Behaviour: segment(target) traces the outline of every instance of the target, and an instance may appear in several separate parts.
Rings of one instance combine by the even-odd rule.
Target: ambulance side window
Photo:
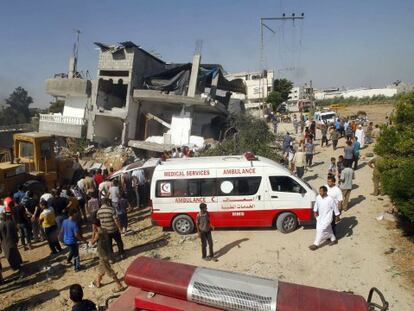
[[[218,195],[222,196],[241,195],[252,195],[256,194],[259,188],[261,180],[261,177],[241,177],[237,178],[218,178]],[[220,186],[225,182],[230,182],[234,185],[230,192],[223,192],[223,188]]]
[[[215,196],[217,195],[216,186],[216,179],[212,178],[208,179],[201,179],[199,180],[200,184],[200,196]]]
[[[174,180],[173,185],[173,196],[176,197],[185,197],[188,195],[187,188],[187,180]]]
[[[269,178],[271,185],[272,191],[279,192],[304,193],[306,193],[306,190],[297,182],[291,178],[287,176],[271,176]]]
[[[188,180],[188,196],[192,197],[197,196],[199,196],[199,184],[198,180],[194,179],[195,180]]]

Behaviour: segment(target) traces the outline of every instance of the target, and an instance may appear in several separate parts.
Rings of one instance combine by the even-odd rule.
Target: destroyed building
[[[39,132],[65,137],[82,138],[86,136],[87,118],[87,106],[91,104],[91,95],[93,87],[93,82],[89,79],[84,78],[76,69],[77,57],[70,57],[69,64],[69,68],[68,73],[57,74],[52,78],[46,80],[46,92],[57,100],[60,99],[65,101],[63,113],[47,114],[39,114]]]
[[[137,120],[138,106],[134,104],[132,97],[134,89],[142,86],[144,76],[149,75],[163,71],[165,67],[165,62],[145,51],[131,42],[124,42],[114,45],[108,45],[100,43],[95,43],[100,49],[95,91],[92,97],[92,104],[89,109],[87,138],[92,141],[106,145],[111,144],[126,144],[129,139],[134,139],[137,135]]]
[[[117,45],[107,45],[96,43],[100,50],[96,91],[94,95],[93,104],[89,112],[88,137],[92,141],[104,144],[122,143],[140,149],[155,151],[161,151],[174,145],[183,145],[188,144],[203,145],[205,138],[218,139],[224,122],[227,117],[231,91],[244,92],[245,88],[241,80],[229,81],[224,78],[223,70],[220,65],[208,65],[200,64],[201,55],[194,55],[193,63],[183,64],[168,64],[137,46],[131,42],[125,42]]]
[[[181,64],[167,63],[131,42],[127,41],[115,44],[94,43],[99,49],[99,58],[96,81],[79,79],[69,71],[69,77],[58,77],[47,80],[47,92],[53,96],[65,97],[65,108],[62,116],[50,115],[41,115],[40,131],[55,131],[59,135],[69,137],[84,137],[103,146],[121,144],[148,151],[160,151],[175,146],[189,145],[202,146],[205,139],[218,140],[229,113],[234,106],[242,107],[242,103],[230,100],[232,93],[246,93],[245,83],[240,79],[230,81],[225,78],[225,72],[220,64],[201,64],[201,54],[194,55],[192,63]],[[67,131],[66,127],[56,128],[64,123],[76,126],[76,131]]]

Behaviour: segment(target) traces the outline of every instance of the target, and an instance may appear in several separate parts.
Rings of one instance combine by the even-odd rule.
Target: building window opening
[[[113,108],[122,108],[126,106],[127,93],[128,85],[123,83],[123,79],[120,79],[114,84],[112,79],[108,80],[100,79],[98,83],[97,106],[106,110],[110,110]]]

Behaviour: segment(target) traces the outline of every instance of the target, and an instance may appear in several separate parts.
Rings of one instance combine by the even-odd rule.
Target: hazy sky
[[[259,18],[279,16],[283,13],[305,13],[305,21],[287,22],[267,22],[276,32],[265,31],[264,56],[266,67],[276,70],[280,76],[290,78],[297,84],[312,79],[315,87],[329,87],[384,86],[398,79],[408,82],[414,82],[414,0],[249,0],[159,0],[143,1],[74,0],[68,1],[44,0],[28,1],[15,0],[0,2],[0,99],[5,98],[16,86],[24,86],[34,98],[36,106],[46,106],[51,99],[44,91],[44,81],[55,73],[66,72],[75,37],[74,28],[82,29],[78,70],[88,71],[95,77],[98,52],[93,45],[94,41],[108,42],[133,41],[145,49],[159,53],[166,62],[190,62],[197,40],[203,40],[202,61],[206,63],[220,63],[229,72],[260,69],[260,35]]]

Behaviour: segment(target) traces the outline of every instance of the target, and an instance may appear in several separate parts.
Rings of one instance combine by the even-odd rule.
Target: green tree
[[[233,116],[228,126],[227,134],[223,141],[207,151],[203,152],[203,155],[208,156],[233,155],[239,155],[249,151],[254,153],[257,155],[266,157],[277,161],[281,160],[280,149],[274,146],[276,136],[270,131],[268,126],[264,120],[258,119],[248,115],[241,115],[239,116]]]
[[[269,93],[265,101],[269,104],[271,105],[273,111],[276,111],[277,107],[282,103],[284,102],[284,101],[280,92],[274,91],[270,93]]]
[[[9,105],[10,109],[14,110],[18,115],[18,119],[24,121],[23,123],[29,122],[30,120],[30,113],[29,106],[33,103],[33,99],[29,96],[27,91],[23,88],[22,87],[18,87],[12,92],[14,93],[10,94],[8,99],[6,99],[6,104]]]
[[[395,107],[395,112],[392,120],[394,126],[383,126],[381,135],[375,147],[375,152],[383,157],[379,167],[381,175],[381,180],[384,192],[389,195],[398,208],[402,215],[414,222],[414,127],[414,92],[400,97]]]
[[[289,95],[293,87],[293,82],[289,80],[285,79],[275,79],[273,85],[273,90],[280,93],[283,100],[283,101],[287,101],[289,99]]]
[[[48,111],[49,109],[49,113],[63,113],[64,105],[65,105],[65,101],[63,100],[56,100],[55,102],[51,102]]]

